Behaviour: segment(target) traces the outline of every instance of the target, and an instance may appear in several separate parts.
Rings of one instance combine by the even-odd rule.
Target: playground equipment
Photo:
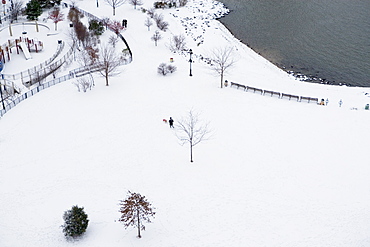
[[[8,42],[0,46],[0,62],[2,62],[0,65],[0,72],[4,67],[5,62],[6,64],[6,57],[8,62],[9,60],[10,62],[10,55],[12,52],[12,48],[15,47],[17,51],[17,54],[19,54],[19,50],[21,50],[27,60],[32,58],[30,52],[36,52],[36,53],[42,50],[43,48],[43,42],[37,40],[26,38],[19,37],[21,38],[13,40],[8,40]]]
[[[24,38],[20,37],[20,38],[15,40],[15,46],[17,49],[17,54],[19,54],[19,48],[23,51],[24,55],[27,60],[32,58],[32,56],[30,54],[30,52],[35,51],[37,54],[37,52],[42,50],[43,48],[43,43],[40,41],[35,40],[27,38]]]

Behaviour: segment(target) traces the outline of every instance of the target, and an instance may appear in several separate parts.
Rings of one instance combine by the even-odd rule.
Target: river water
[[[231,10],[230,14],[220,19],[220,20],[237,38],[267,59],[281,68],[293,72],[297,75],[305,75],[309,77],[308,81],[330,84],[370,87],[370,0],[226,0],[222,0],[226,7]]]

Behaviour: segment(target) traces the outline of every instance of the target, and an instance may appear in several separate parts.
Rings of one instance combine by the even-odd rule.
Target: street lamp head
[[[193,54],[192,49],[190,49],[189,52],[189,54]]]

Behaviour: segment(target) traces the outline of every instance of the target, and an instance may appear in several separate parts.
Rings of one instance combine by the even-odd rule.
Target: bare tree
[[[208,122],[204,123],[199,120],[199,114],[194,112],[193,110],[190,110],[187,117],[180,119],[176,125],[176,136],[180,141],[182,145],[189,142],[190,148],[190,162],[193,162],[193,147],[203,141],[207,140],[211,132]]]
[[[165,21],[160,21],[162,22],[157,23],[157,26],[161,31],[166,32],[168,29],[169,23]]]
[[[108,24],[108,25],[111,30],[118,35],[124,28],[120,22],[116,21],[113,21]]]
[[[158,14],[153,12],[152,18],[153,18],[157,25],[158,25],[158,23],[164,20],[164,18],[163,14]]]
[[[105,0],[113,9],[113,16],[115,16],[115,12],[116,8],[121,6],[122,5],[127,1],[125,0]]]
[[[147,13],[150,18],[154,18],[155,14],[155,8],[152,8],[148,9],[146,13]]]
[[[74,28],[76,35],[77,38],[80,43],[81,44],[85,47],[89,42],[90,36],[90,32],[89,34],[87,27],[81,22],[79,21],[74,23]]]
[[[91,89],[94,84],[94,80],[92,75],[90,73],[88,76],[84,76],[82,77],[76,78],[76,81],[72,83],[77,87],[77,88],[79,92],[87,92],[88,89],[92,90]]]
[[[141,196],[139,193],[135,193],[128,191],[128,198],[119,202],[121,207],[119,211],[122,215],[118,221],[123,222],[125,227],[133,226],[138,229],[138,237],[141,238],[140,230],[145,230],[145,226],[144,226],[143,222],[151,223],[151,217],[154,217],[155,213],[151,204],[146,200],[145,196]]]
[[[221,78],[221,89],[223,86],[223,79],[226,71],[235,64],[235,60],[233,58],[233,48],[231,47],[224,47],[222,48],[217,48],[212,51],[211,56],[211,67]]]
[[[155,14],[154,13],[153,18],[155,21],[157,26],[160,30],[165,32],[167,30],[169,25],[168,22],[164,21],[164,18],[162,14]]]
[[[108,44],[110,44],[115,48],[116,45],[118,41],[118,36],[116,35],[112,35],[109,37]]]
[[[100,51],[99,57],[97,60],[97,64],[98,64],[100,68],[99,73],[104,77],[105,77],[106,82],[106,86],[109,86],[109,79],[108,81],[109,76],[114,76],[119,74],[118,68],[122,63],[124,58],[121,54],[117,54],[116,50],[111,46],[107,45],[103,46],[101,46]]]
[[[12,22],[13,21],[18,19],[18,15],[19,17],[22,13],[22,10],[24,2],[20,0],[14,0],[9,2],[11,2],[10,14]]]
[[[154,25],[153,24],[153,23],[149,17],[148,16],[144,23],[145,26],[148,27],[148,31],[150,31],[150,26]]]
[[[52,20],[54,22],[55,26],[55,30],[57,30],[57,23],[64,20],[64,14],[61,12],[59,7],[55,7],[52,11],[49,12],[49,14],[48,18]]]
[[[181,34],[182,35],[173,35],[173,36],[170,40],[170,45],[169,47],[172,52],[182,51],[185,50],[186,44],[186,40],[185,36]]]
[[[158,42],[161,38],[162,40],[162,37],[159,31],[157,29],[151,38],[151,41],[152,39],[155,43],[155,46],[157,46],[157,40]]]
[[[134,8],[135,10],[137,5],[138,6],[143,5],[143,4],[142,0],[129,0],[129,3],[134,6]]]

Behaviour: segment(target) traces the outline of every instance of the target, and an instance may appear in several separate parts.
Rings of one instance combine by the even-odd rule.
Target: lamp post
[[[189,51],[190,57],[189,61],[190,65],[190,72],[189,76],[192,76],[192,61],[193,63],[192,59],[192,55],[193,53],[191,48]]]

